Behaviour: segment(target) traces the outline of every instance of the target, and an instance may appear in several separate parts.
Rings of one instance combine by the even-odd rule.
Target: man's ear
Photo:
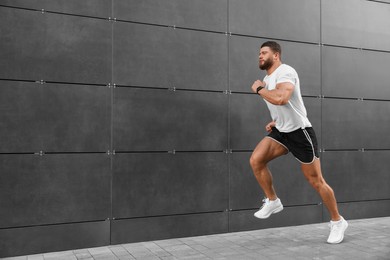
[[[276,60],[280,59],[280,53],[276,52],[274,54],[274,60]]]

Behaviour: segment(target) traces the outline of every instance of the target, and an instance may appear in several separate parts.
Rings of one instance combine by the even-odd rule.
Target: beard
[[[273,64],[273,61],[271,59],[267,59],[267,61],[266,59],[262,65],[261,65],[259,61],[259,68],[262,70],[267,70],[271,68]]]

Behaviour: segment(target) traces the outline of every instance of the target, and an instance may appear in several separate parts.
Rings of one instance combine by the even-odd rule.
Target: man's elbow
[[[275,101],[275,105],[279,105],[282,106],[287,104],[288,103],[288,99],[280,98],[279,98]]]

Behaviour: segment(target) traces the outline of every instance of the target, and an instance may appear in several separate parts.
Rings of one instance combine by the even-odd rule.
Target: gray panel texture
[[[110,110],[109,106],[110,98],[110,91],[108,87],[77,85],[41,84],[22,82],[0,81],[0,98],[1,102],[0,111],[0,139],[2,144],[0,151],[4,153],[27,152],[88,152],[97,151],[104,152],[109,149],[110,139]]]
[[[268,134],[265,130],[265,126],[272,120],[268,109],[263,99],[255,94],[232,94],[230,104],[230,147],[234,150],[253,150],[260,141]],[[307,110],[309,120],[310,120],[316,133],[319,145],[321,145],[321,100],[317,98],[311,98],[307,97],[303,99]]]
[[[390,149],[390,138],[388,134],[387,127],[390,123],[389,110],[390,112],[390,102],[382,101],[366,101],[354,100],[332,99],[323,99],[322,104],[322,116],[323,120],[322,127],[323,149],[330,149]]]
[[[390,214],[390,200],[377,200],[373,201],[360,201],[344,203],[338,203],[339,210],[341,215],[346,219],[360,219],[378,217],[388,217]],[[330,219],[328,212],[324,211],[324,215],[323,217],[325,220]]]
[[[92,19],[81,17],[51,14],[47,14],[43,15],[45,30],[41,40],[45,43],[44,48],[38,55],[36,63],[42,64],[41,79],[48,81],[75,82],[90,83],[109,84],[111,77],[111,24],[108,20]]]
[[[257,36],[270,38],[285,39],[299,41],[319,43],[320,39],[320,0],[308,0],[288,1],[278,0],[268,1],[246,0],[229,0],[229,29],[231,33]]]
[[[41,13],[23,10],[0,7],[0,16],[2,20],[0,24],[0,33],[1,37],[0,46],[0,60],[4,62],[0,62],[0,78],[7,79],[31,79],[38,80],[42,79],[41,74],[42,68],[41,70],[42,51],[45,47],[45,43],[42,39],[45,31],[44,21]]]
[[[323,166],[327,174],[329,184],[332,186],[339,202],[390,199],[390,191],[389,187],[390,181],[390,176],[388,170],[390,167],[390,163],[388,159],[390,158],[390,151],[376,151],[354,152],[339,151],[335,152],[323,152]]]
[[[142,86],[153,87],[172,87],[172,74],[174,70],[174,65],[175,59],[173,52],[175,43],[173,37],[175,31],[171,28],[119,22],[113,24],[113,82],[118,85]]]
[[[43,113],[41,103],[41,85],[34,83],[4,81],[0,81],[0,153],[31,152],[37,152],[43,149],[43,141],[40,134],[41,126],[37,119]]]
[[[227,171],[227,155],[221,152],[217,153],[206,153],[178,153],[174,154],[162,153],[122,154],[115,154],[113,162],[113,217],[118,218],[139,217],[161,215],[219,211],[224,211],[227,207],[228,184]]]
[[[227,0],[212,0],[214,1],[202,0],[195,1],[189,0],[179,0],[161,1],[145,0],[141,1],[135,0],[113,0],[114,17],[119,20],[123,20],[172,26],[181,27],[192,28],[215,31],[226,32],[227,30]]]
[[[317,138],[318,148],[321,149],[322,147],[322,103],[321,99],[317,98],[309,97],[304,97],[303,99],[307,112],[308,119],[309,119],[315,132]]]
[[[177,88],[208,90],[227,90],[228,88],[227,82],[228,74],[228,60],[227,56],[228,50],[228,37],[224,34],[217,34],[213,33],[183,30],[176,29],[174,30],[175,48],[173,54],[175,55],[173,79],[173,86]]]
[[[150,218],[140,218],[132,219],[114,220],[111,227],[112,229],[111,243],[114,244],[135,242],[165,239],[169,238],[186,237],[228,232],[228,214],[225,212],[218,212],[214,213],[210,213],[156,217]]]
[[[263,220],[258,219],[253,216],[256,210],[239,211],[235,211],[229,212],[229,232],[236,232],[246,230],[251,230],[269,228],[288,226],[307,224],[318,223],[322,221],[322,205],[311,205],[309,206],[289,207],[285,207],[283,211],[267,219]]]
[[[280,157],[269,163],[269,168],[273,175],[274,185],[276,191],[284,206],[318,204],[321,202],[321,198],[317,194],[304,177],[300,169],[300,163],[294,158],[292,154],[287,154],[289,155]],[[233,153],[232,155],[230,164],[231,169],[230,180],[230,209],[235,210],[239,210],[253,208],[257,208],[261,206],[264,195],[254,176],[248,161],[252,153],[247,152]]]
[[[110,142],[110,121],[111,113],[110,109],[111,95],[109,87],[99,86],[46,84],[41,86],[41,104],[43,112],[39,116],[41,124],[41,130],[40,134],[43,140],[43,151],[62,152],[105,152],[109,150]]]
[[[0,229],[0,257],[8,257],[20,255],[27,255],[57,251],[84,248],[97,247],[109,244],[110,242],[110,221],[102,221],[101,222],[75,223],[44,226],[28,227],[5,229]]]
[[[110,158],[105,154],[88,154],[46,155],[42,156],[34,155],[9,155],[1,154],[0,159],[0,209],[1,228],[73,222],[97,220],[104,220],[110,216]]]
[[[253,150],[260,141],[267,133],[265,130],[265,126],[272,120],[268,109],[265,102],[263,101],[261,97],[255,94],[232,94],[230,102],[230,147],[234,150]]]
[[[322,92],[324,96],[339,97],[348,97],[390,100],[390,87],[389,89],[390,75],[388,72],[388,65],[390,62],[390,53],[343,48],[324,46],[322,50],[322,79],[323,81]]]
[[[111,5],[112,0],[85,0],[81,1],[77,0],[69,0],[65,1],[57,0],[36,0],[32,1],[18,0],[2,0],[1,3],[3,5],[15,7],[26,8],[37,10],[45,10],[45,12],[56,12],[69,14],[84,15],[89,16],[106,18],[111,17]]]
[[[8,79],[23,79],[68,82],[75,82],[109,84],[111,75],[111,25],[109,21],[88,18],[37,12],[6,8],[0,8],[0,15],[6,19],[0,24],[2,38],[4,37],[0,44],[2,50],[0,58],[11,62],[2,64],[0,68],[0,77]]]
[[[158,90],[152,89],[120,88],[116,88],[114,96],[114,149],[118,151],[169,151],[174,150],[197,151],[223,150],[227,149],[227,117],[228,95],[221,93],[210,92],[174,91],[163,89]]]
[[[363,38],[365,37],[364,28],[365,19],[363,15],[364,11],[364,0],[349,0],[343,1],[332,0],[328,1],[322,1],[321,6],[322,26],[321,24],[322,34],[322,41],[328,44],[332,44],[355,47],[362,47]]]
[[[390,50],[390,33],[388,29],[390,26],[389,12],[390,14],[390,5],[371,1],[357,0],[349,0],[343,1],[332,0],[328,1],[322,1],[322,6],[321,10],[322,14],[322,41],[326,44],[330,44],[371,49]]]
[[[162,27],[155,27],[148,25],[136,24],[117,22],[114,26],[114,83],[118,85],[153,87],[163,87],[188,89],[211,90],[220,90],[222,91],[227,89],[227,48],[228,44],[226,35],[207,32],[192,31]]]
[[[252,92],[250,87],[254,81],[258,79],[263,80],[266,72],[259,70],[258,63],[260,46],[268,39],[259,39],[234,35],[229,38],[229,83],[231,91]],[[282,49],[282,62],[291,66],[296,70],[300,78],[301,92],[304,95],[320,95],[321,82],[320,59],[320,48],[318,45],[306,44],[282,41],[278,41]]]

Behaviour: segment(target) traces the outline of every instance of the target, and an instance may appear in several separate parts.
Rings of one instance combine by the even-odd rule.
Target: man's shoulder
[[[292,73],[297,74],[296,70],[291,66],[286,64],[282,64],[280,67],[280,70],[278,70],[282,73]]]

